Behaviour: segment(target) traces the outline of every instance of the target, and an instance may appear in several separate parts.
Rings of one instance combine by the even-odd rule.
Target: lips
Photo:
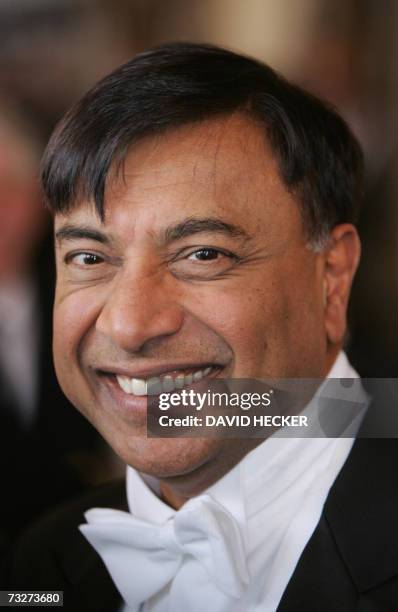
[[[157,376],[145,378],[128,377],[124,375],[116,375],[117,382],[121,388],[126,394],[138,396],[157,395],[163,392],[171,392],[185,387],[201,380],[207,376],[211,375],[216,368],[213,366],[207,366],[205,367],[182,371],[175,371]]]
[[[115,414],[119,414],[125,422],[139,429],[146,427],[149,403],[162,393],[167,393],[187,387],[195,389],[204,384],[210,384],[210,379],[215,379],[226,366],[212,362],[178,363],[149,364],[143,361],[139,366],[135,365],[134,369],[128,363],[117,365],[107,364],[92,366],[96,376],[98,401],[98,405],[113,418]]]

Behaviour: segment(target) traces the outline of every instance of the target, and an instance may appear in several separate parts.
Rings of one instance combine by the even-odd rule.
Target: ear
[[[346,316],[349,296],[353,279],[360,260],[361,247],[359,238],[356,228],[350,224],[342,224],[335,227],[330,234],[330,242],[324,253],[324,293],[325,327],[328,340],[331,344],[342,344],[346,330]]]

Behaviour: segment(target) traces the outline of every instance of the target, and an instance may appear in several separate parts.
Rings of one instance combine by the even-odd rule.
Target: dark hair
[[[112,165],[121,163],[132,145],[144,137],[160,133],[183,125],[237,112],[245,113],[262,128],[278,160],[282,179],[289,190],[297,194],[308,236],[313,243],[319,244],[337,223],[357,221],[362,189],[363,162],[361,150],[346,124],[332,108],[284,79],[264,63],[211,45],[184,43],[170,43],[139,54],[98,83],[68,112],[56,129],[48,145],[42,164],[42,180],[47,204],[53,212],[64,212],[71,208],[79,198],[93,199],[99,215],[104,217],[104,194],[107,176]]]

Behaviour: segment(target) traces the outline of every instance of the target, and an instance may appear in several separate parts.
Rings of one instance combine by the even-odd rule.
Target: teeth
[[[158,395],[163,392],[162,391],[162,384],[159,378],[158,377],[154,377],[147,380],[147,391],[148,395]]]
[[[175,388],[180,389],[184,387],[185,382],[185,378],[183,374],[181,374],[176,377],[174,381]]]
[[[121,388],[122,388],[125,393],[131,394],[132,390],[131,379],[125,376],[117,376],[117,379]]]
[[[131,379],[132,385],[132,394],[135,395],[140,396],[147,395],[147,383],[145,380],[133,378]]]
[[[208,367],[203,370],[199,370],[191,374],[180,374],[174,378],[168,374],[163,377],[154,377],[147,379],[131,378],[120,375],[115,376],[120,386],[125,393],[137,396],[158,395],[163,392],[170,393],[176,389],[180,389],[200,380],[211,372],[212,367]]]
[[[164,376],[162,383],[163,392],[169,392],[173,391],[175,387],[173,378],[170,376]]]

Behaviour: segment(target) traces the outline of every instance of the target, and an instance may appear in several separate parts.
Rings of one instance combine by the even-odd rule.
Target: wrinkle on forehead
[[[238,189],[241,193],[258,178],[251,171],[253,159],[264,158],[264,173],[271,175],[278,171],[277,164],[265,140],[263,129],[240,113],[230,116],[183,126],[171,131],[144,139],[132,147],[120,169],[114,167],[110,174],[105,195],[105,207],[107,200],[122,199],[127,190],[148,194],[157,189],[197,185],[208,189],[209,195],[216,199],[227,189]]]

